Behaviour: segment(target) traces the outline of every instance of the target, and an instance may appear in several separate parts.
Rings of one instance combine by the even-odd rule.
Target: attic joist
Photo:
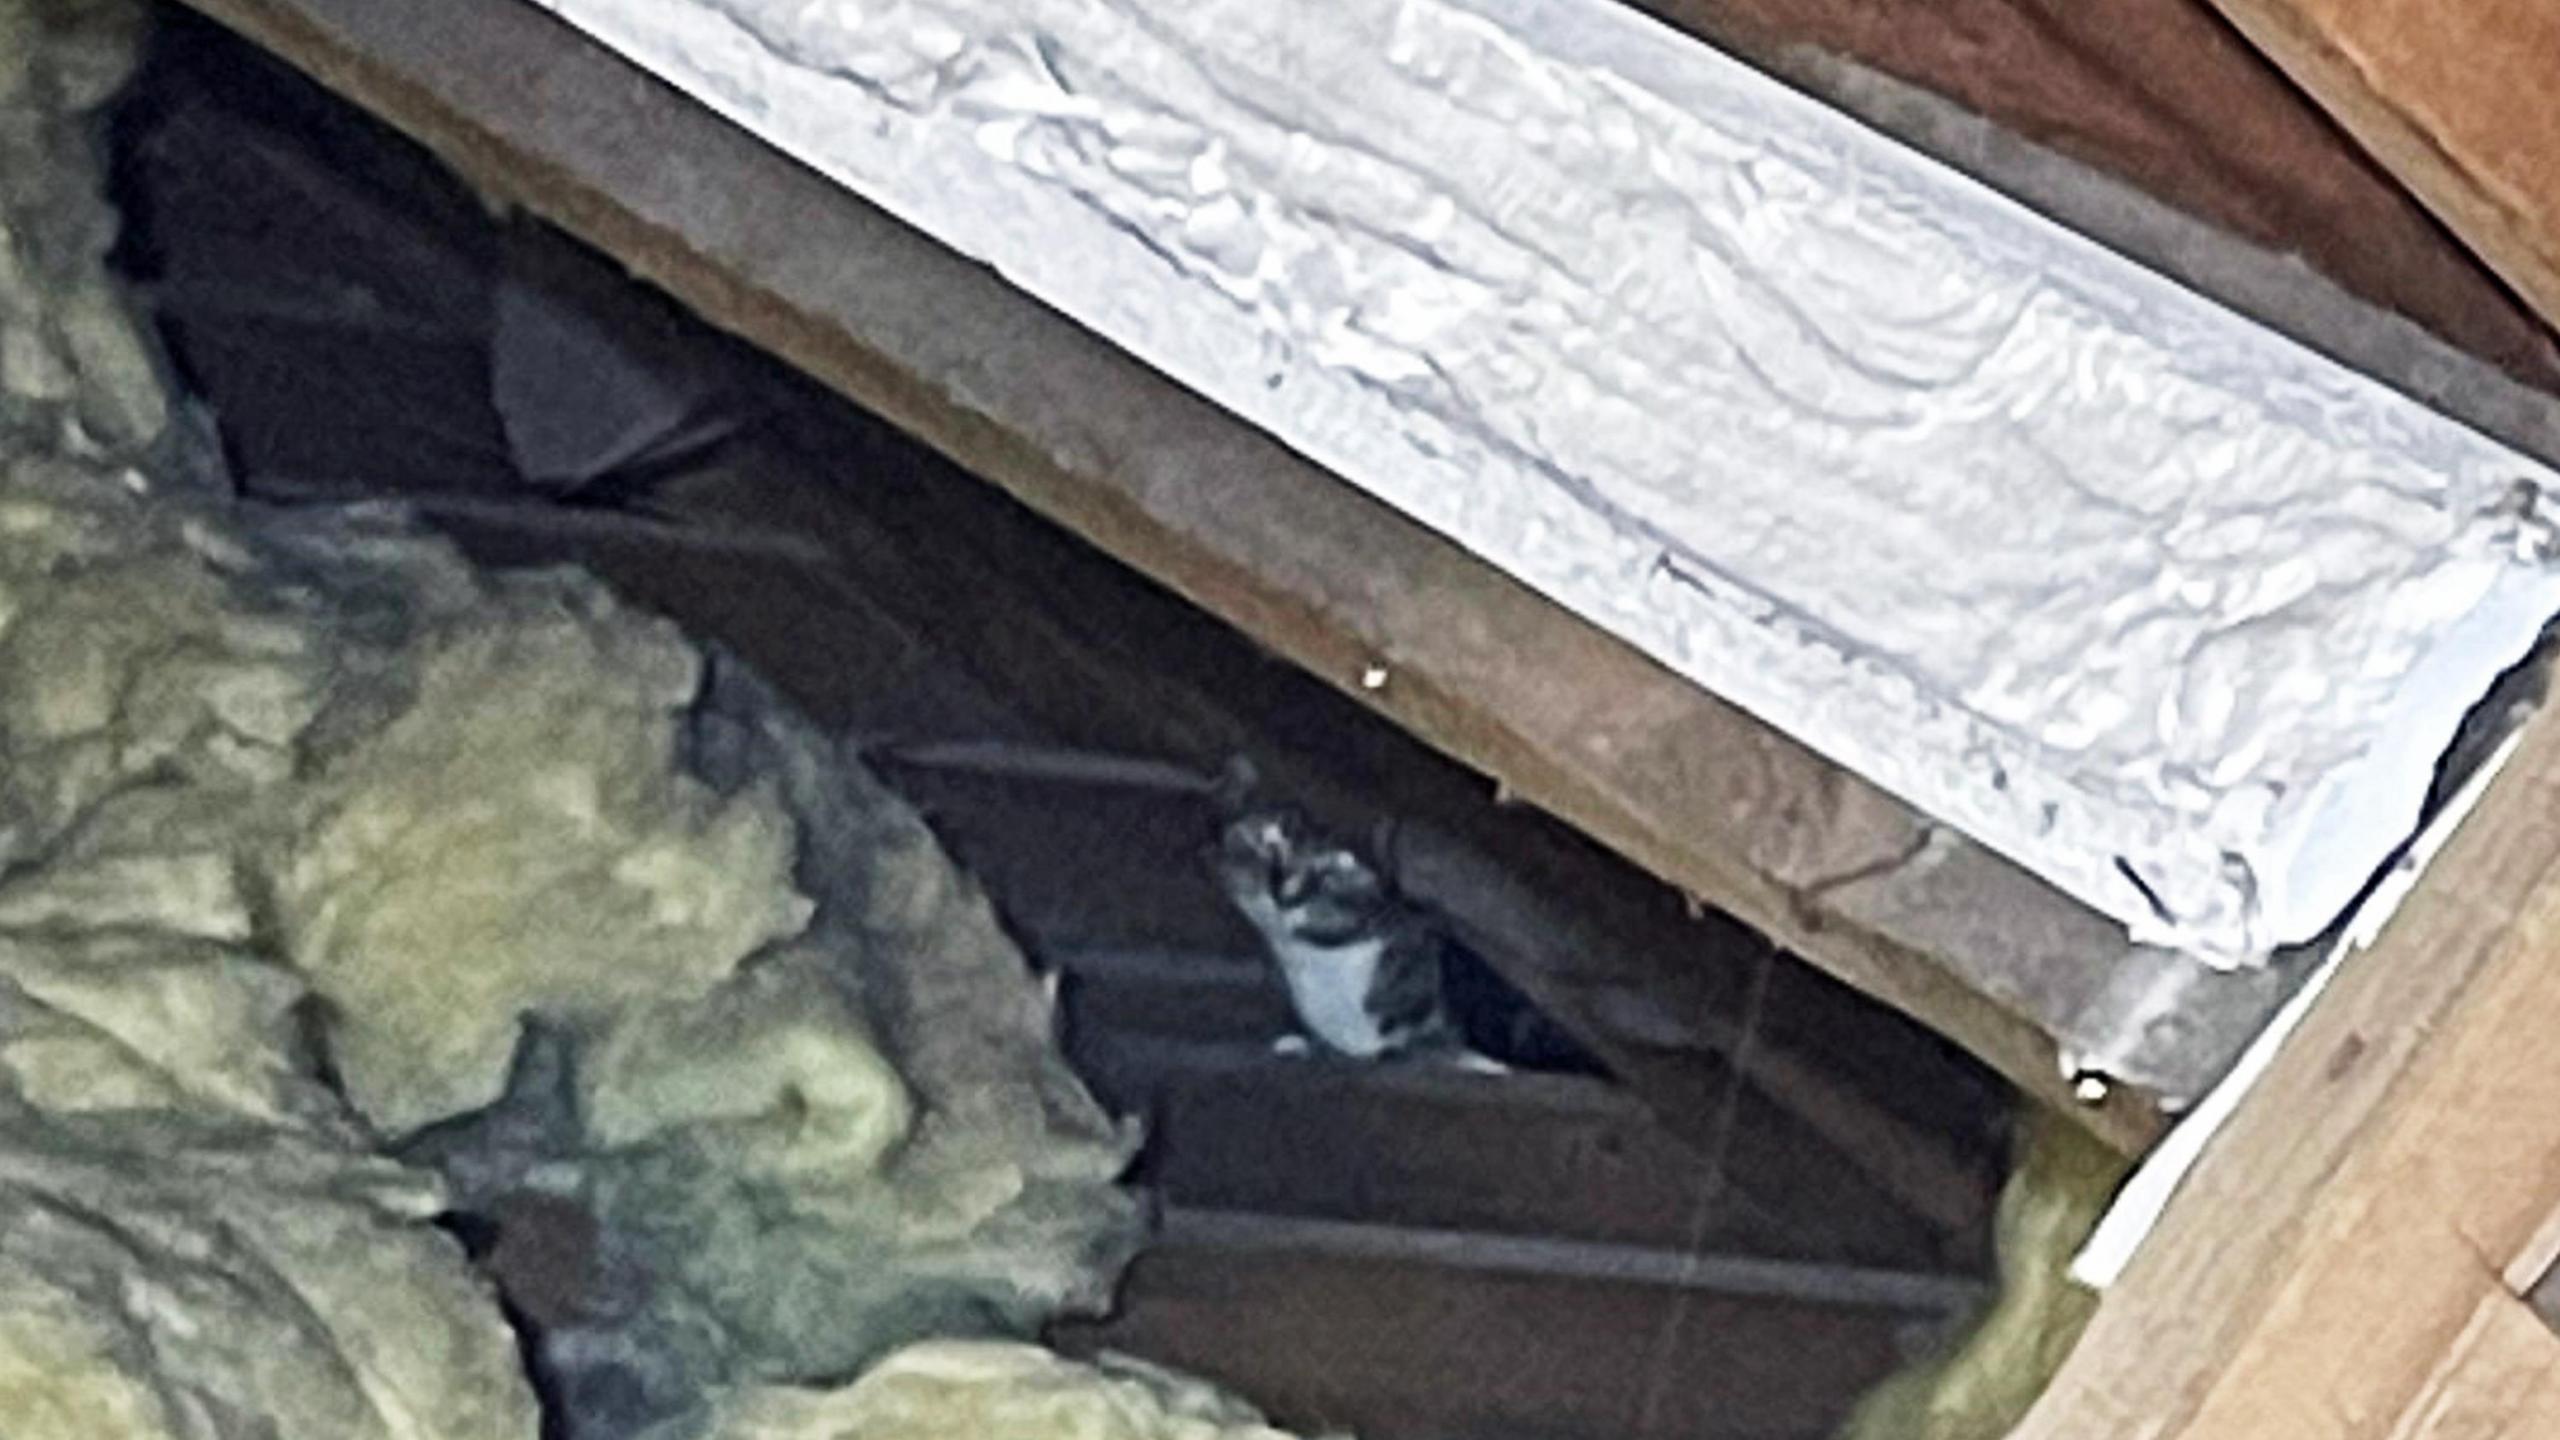
[[[2548,321],[2560,322],[2560,102],[2550,83],[2560,72],[2560,8],[2529,0],[2218,0],[2221,10],[2357,138]]]
[[[2560,999],[2560,724],[2546,714],[2371,950],[2353,957],[2202,1157],[2096,1315],[2073,1357],[2014,1440],[2392,1440],[2545,1436],[2560,1405],[2560,1341],[2525,1302],[2560,1250],[2560,1055],[2547,1024]]]
[[[2347,291],[2544,391],[2560,390],[2560,348],[2547,328],[2386,170],[2205,0],[1941,0],[1928,4],[1876,4],[1863,0],[1634,0],[1665,20],[1739,51],[1787,78],[2138,257],[2210,288],[2213,276],[2191,266],[2195,247],[2123,222],[2127,208],[2037,161],[2034,150],[2047,146],[2224,232],[2304,265]],[[2552,64],[2524,67],[2502,32],[2481,75],[2548,76]],[[2504,108],[2539,99],[2531,80],[2482,90]],[[2463,9],[2533,12],[2538,7],[2420,3],[2399,7],[2425,16]],[[2335,337],[2297,330],[2309,344],[2331,346]],[[1967,132],[1964,115],[1990,121]]]

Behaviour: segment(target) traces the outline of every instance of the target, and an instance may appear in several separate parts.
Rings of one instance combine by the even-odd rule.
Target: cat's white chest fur
[[[1261,936],[1278,965],[1301,1024],[1325,1047],[1354,1058],[1374,1059],[1386,1052],[1389,1043],[1368,1005],[1389,942],[1384,936],[1371,936],[1337,945],[1314,944],[1293,935],[1284,913],[1266,897],[1252,897],[1239,905]]]
[[[1326,1046],[1358,1059],[1377,1058],[1389,1045],[1369,1007],[1379,965],[1389,942],[1382,938],[1371,938],[1343,946],[1321,947],[1286,940],[1275,946],[1278,962],[1302,1022]]]

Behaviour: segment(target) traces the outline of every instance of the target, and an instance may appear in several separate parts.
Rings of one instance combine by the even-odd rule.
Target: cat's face
[[[1217,851],[1215,865],[1225,886],[1240,902],[1267,904],[1285,912],[1319,900],[1356,903],[1375,897],[1379,887],[1376,877],[1352,852],[1318,833],[1304,816],[1289,810],[1268,810],[1245,815],[1224,828]]]
[[[1264,810],[1243,815],[1223,828],[1212,859],[1223,885],[1239,900],[1251,899],[1277,903],[1283,889],[1293,888],[1292,871],[1297,867],[1307,828],[1302,817],[1285,810]]]

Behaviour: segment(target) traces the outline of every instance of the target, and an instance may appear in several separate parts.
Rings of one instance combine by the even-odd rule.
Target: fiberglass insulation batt
[[[570,1433],[761,1436],[1263,1436],[1250,1411],[1144,1367],[1088,1367],[968,1338],[1026,1334],[1060,1308],[1098,1306],[1137,1239],[1135,1205],[1115,1184],[1136,1137],[1101,1112],[1057,1055],[1050,997],[915,815],[757,685],[572,571],[487,575],[384,510],[320,516],[249,511],[174,482],[165,391],[101,264],[113,222],[98,194],[87,115],[116,85],[132,17],[100,6],[0,0],[0,997],[0,1409],[10,1440],[533,1439],[539,1406],[493,1292],[431,1218],[453,1209],[555,1207],[593,1227],[590,1283],[547,1320],[540,1360],[573,1398]]]

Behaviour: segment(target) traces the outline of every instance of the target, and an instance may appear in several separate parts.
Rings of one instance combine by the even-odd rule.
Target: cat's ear
[[[1369,855],[1373,867],[1384,883],[1391,887],[1398,886],[1398,843],[1401,837],[1401,826],[1398,818],[1390,813],[1378,819],[1371,828],[1369,839]]]
[[[1261,784],[1258,771],[1249,758],[1239,753],[1228,758],[1208,792],[1213,806],[1222,814],[1231,816],[1243,814]]]

